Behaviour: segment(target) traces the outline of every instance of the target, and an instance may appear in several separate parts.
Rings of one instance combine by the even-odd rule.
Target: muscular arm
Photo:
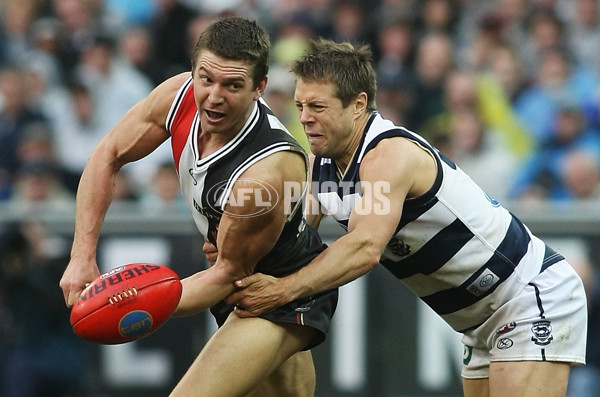
[[[242,316],[255,315],[286,303],[300,297],[306,297],[347,283],[365,274],[378,264],[386,245],[393,235],[400,219],[405,198],[421,195],[431,187],[435,178],[436,166],[430,155],[412,142],[402,138],[394,138],[387,140],[369,152],[362,161],[360,175],[363,186],[363,195],[356,203],[349,220],[349,232],[334,242],[308,265],[288,276],[278,279],[273,278],[261,279],[256,275],[243,280],[236,285],[243,287],[249,286],[248,290],[241,290],[231,297],[230,301],[238,301],[248,310],[237,313]]]
[[[221,219],[217,238],[218,254],[215,264],[206,270],[195,274],[182,280],[183,288],[182,297],[174,315],[185,315],[204,310],[220,301],[234,291],[234,281],[253,273],[255,265],[274,247],[284,227],[286,218],[284,200],[278,200],[273,209],[258,216],[247,216],[256,213],[261,209],[261,200],[268,193],[263,190],[262,195],[254,189],[259,187],[258,183],[249,185],[244,180],[258,180],[276,189],[280,198],[284,195],[284,181],[304,182],[306,177],[304,160],[297,154],[289,152],[281,152],[263,159],[244,172],[234,187],[232,194],[237,198],[236,205],[228,205]]]
[[[76,198],[76,213],[74,239],[71,251],[71,259],[61,279],[60,283],[67,306],[71,306],[76,300],[86,284],[99,275],[96,259],[96,248],[102,223],[112,200],[115,177],[124,164],[143,158],[154,150],[169,137],[164,123],[172,101],[178,89],[189,74],[182,74],[168,80],[156,88],[143,100],[131,108],[115,126],[101,141],[91,155],[82,174]]]

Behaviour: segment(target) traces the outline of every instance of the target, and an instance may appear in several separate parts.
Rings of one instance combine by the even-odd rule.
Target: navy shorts
[[[270,312],[259,316],[275,323],[288,323],[306,326],[316,329],[318,331],[315,337],[304,350],[308,350],[322,343],[325,339],[330,326],[331,321],[337,305],[338,297],[338,289],[334,289],[311,297],[295,300]],[[221,327],[225,321],[234,309],[234,305],[227,304],[224,300],[209,309]]]

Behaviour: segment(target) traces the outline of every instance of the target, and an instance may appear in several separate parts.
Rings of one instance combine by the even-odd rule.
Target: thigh
[[[565,397],[570,369],[570,363],[529,361],[520,361],[516,362],[491,362],[489,369],[489,378],[475,379],[462,378],[464,397],[502,397],[506,396],[517,397],[533,396],[556,397]]]
[[[210,339],[172,392],[171,397],[180,396],[233,397],[246,395],[293,354],[305,348],[316,332],[314,329],[293,324],[277,324],[261,318],[240,319],[233,313]]]
[[[489,378],[476,379],[472,379],[462,378],[462,382],[463,390],[464,397],[489,397]]]
[[[316,378],[312,356],[310,351],[302,351],[293,355],[289,358],[276,369],[250,393],[245,397],[279,397],[283,396],[290,397],[313,397],[315,392]]]
[[[521,361],[523,362],[492,362],[490,366],[489,389],[489,397],[496,397],[507,396],[516,397],[534,396],[555,397],[565,397],[570,370],[570,364],[561,362]]]

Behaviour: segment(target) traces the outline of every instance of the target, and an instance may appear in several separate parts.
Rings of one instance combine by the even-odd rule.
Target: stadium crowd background
[[[79,176],[92,149],[126,111],[164,79],[190,69],[190,52],[201,29],[216,16],[235,14],[255,19],[271,33],[273,49],[270,77],[265,99],[297,138],[306,144],[293,102],[294,81],[288,71],[289,63],[300,54],[307,40],[320,35],[340,41],[365,42],[372,46],[378,77],[378,108],[384,116],[424,136],[473,176],[493,198],[529,206],[550,202],[566,207],[574,202],[597,202],[600,196],[600,11],[598,0],[374,0],[352,1],[319,0],[0,0],[0,203],[14,213],[26,214],[42,206],[46,211],[72,211]],[[64,335],[71,336],[57,281],[68,259],[68,247],[57,245],[34,223],[3,224],[0,242],[0,396],[30,395],[13,381],[24,368],[54,372],[57,394],[62,396],[62,378],[81,368],[58,368],[43,360],[60,354],[77,362],[77,348],[64,342]],[[144,161],[126,166],[117,183],[116,200],[136,203],[150,214],[157,211],[184,211],[168,145]],[[46,329],[44,338],[25,332]],[[42,316],[30,312],[42,309]]]

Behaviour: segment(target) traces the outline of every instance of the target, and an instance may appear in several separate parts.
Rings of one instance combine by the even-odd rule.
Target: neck
[[[201,133],[198,137],[198,145],[200,152],[202,158],[203,158],[217,151],[227,143],[227,140],[223,140],[222,137],[216,136],[210,133]]]
[[[335,159],[336,166],[342,175],[344,174],[348,166],[352,160],[357,150],[362,139],[363,134],[367,123],[372,113],[370,112],[366,112],[358,118],[354,124],[347,148],[344,153],[340,158]]]

